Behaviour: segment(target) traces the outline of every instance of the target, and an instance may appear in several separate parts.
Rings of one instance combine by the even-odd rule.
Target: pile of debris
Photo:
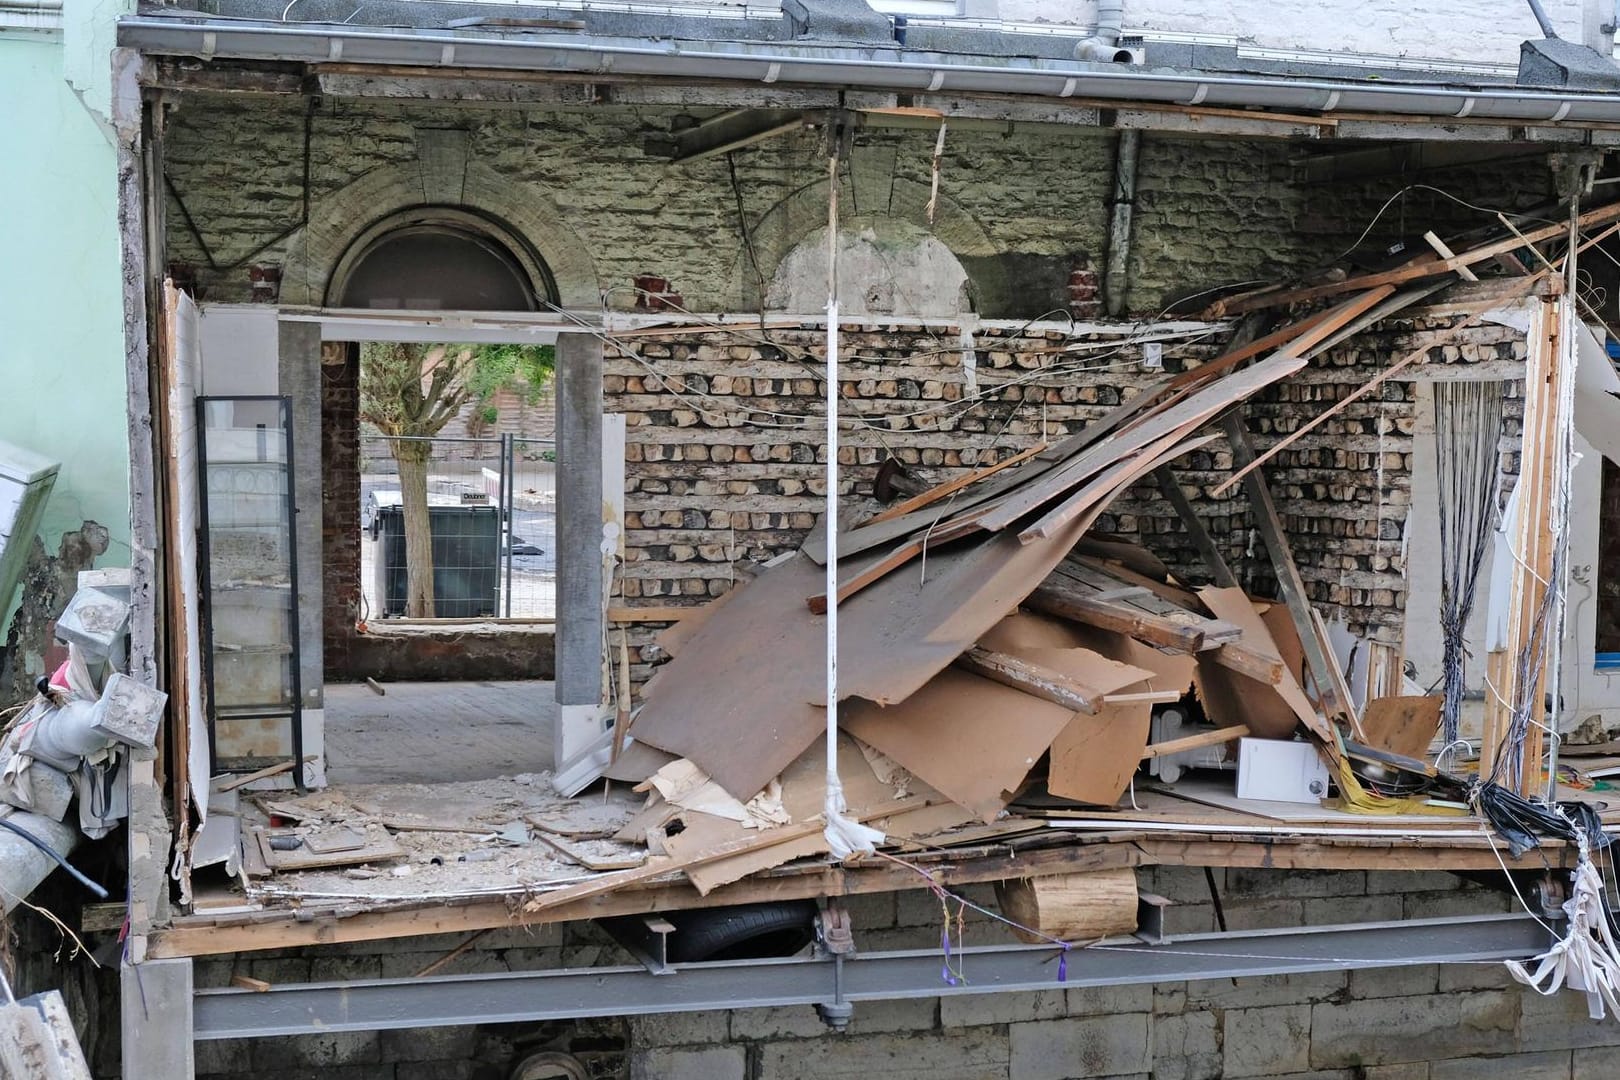
[[[970,821],[992,822],[1031,785],[1058,799],[1107,808],[1121,798],[1143,760],[1189,753],[1219,758],[1243,736],[1291,741],[1302,728],[1332,760],[1340,744],[1330,720],[1349,697],[1340,680],[1305,680],[1308,654],[1331,652],[1320,620],[1249,598],[1220,566],[1211,587],[1188,590],[1149,551],[1087,532],[1115,498],[1150,474],[1177,500],[1170,463],[1216,438],[1199,430],[1248,398],[1303,368],[1311,354],[1392,308],[1386,285],[1303,318],[1159,384],[1062,442],[1038,447],[905,500],[838,536],[840,772],[849,813],[892,838],[923,837]],[[680,868],[703,892],[768,867],[828,851],[821,827],[827,537],[818,530],[800,549],[768,563],[761,574],[665,631],[657,644],[674,659],[654,674],[609,777],[641,783],[649,804],[618,836],[666,854],[661,870]]]

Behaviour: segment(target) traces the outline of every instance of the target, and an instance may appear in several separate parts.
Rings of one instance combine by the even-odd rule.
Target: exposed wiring
[[[110,894],[106,889],[85,875],[72,865],[59,853],[42,839],[31,832],[19,826],[6,817],[0,817],[0,826],[24,839],[49,857],[101,900],[106,900]]]

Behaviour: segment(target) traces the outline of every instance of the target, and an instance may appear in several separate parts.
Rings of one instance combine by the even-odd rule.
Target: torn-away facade
[[[1359,702],[1441,681],[1442,520],[1436,399],[1484,383],[1499,405],[1493,490],[1504,499],[1522,472],[1523,372],[1549,334],[1544,307],[1578,304],[1596,327],[1616,286],[1604,184],[1620,101],[1611,91],[1450,72],[1251,72],[1162,66],[1152,42],[1110,64],[1072,60],[1080,35],[995,33],[869,14],[818,35],[787,16],[671,20],[668,35],[625,38],[590,14],[522,25],[400,27],[210,17],[164,8],[124,20],[118,64],[130,388],[137,469],[134,670],[171,694],[165,752],[131,782],[129,914],[136,964],[190,995],[193,957],[755,901],[888,891],[916,884],[888,868],[774,870],[697,894],[678,880],[582,897],[570,907],[536,900],[577,872],[411,896],[412,878],[349,892],[256,887],[237,856],[193,869],[207,815],[258,836],[231,807],[261,788],[280,804],[328,781],[328,687],[449,654],[468,678],[527,676],[557,704],[551,727],[523,730],[489,777],[550,769],[562,795],[592,782],[635,732],[639,690],[677,647],[659,633],[811,541],[824,503],[827,251],[838,261],[846,530],[893,500],[1081,433],[1161,383],[1329,309],[1371,296],[1312,342],[1308,364],[1247,396],[1244,424],[1255,453],[1309,427],[1262,468],[1302,588]],[[554,633],[496,625],[506,657],[481,660],[464,627],[392,628],[362,601],[359,341],[555,342],[557,595]],[[1092,520],[1098,558],[1144,549],[1177,583],[1207,585],[1217,562],[1246,593],[1283,600],[1286,593],[1225,435],[1165,461],[1184,492],[1132,475]],[[1591,602],[1570,606],[1559,724],[1601,743],[1615,725],[1598,661],[1620,612],[1603,588],[1609,501],[1606,382],[1578,399],[1569,563]],[[1256,853],[1226,832],[1070,843],[1076,831],[1051,829],[1027,849],[986,836],[950,872],[958,884],[1162,865],[1247,867]],[[1494,848],[1458,835],[1384,837],[1385,853],[1295,826],[1263,865],[1345,871],[1497,868]],[[199,997],[207,1037],[298,1032],[297,1010],[358,1031],[394,1023],[329,1012],[317,989],[290,988],[258,1025],[237,1019],[253,998]],[[1590,240],[1573,295],[1541,263]],[[229,653],[209,646],[247,612],[265,637]],[[269,522],[275,533],[229,532],[223,493]],[[1471,690],[1484,688],[1487,604],[1476,605]],[[207,906],[196,897],[238,870],[249,886]],[[763,685],[807,658],[782,654],[751,669]],[[467,1023],[470,1014],[419,1006],[411,1023]],[[775,1000],[765,984],[755,994],[693,1000],[713,1006]],[[237,791],[210,778],[263,770],[271,776]],[[1357,280],[1416,266],[1416,272],[1360,294]],[[1210,542],[1190,533],[1175,496],[1187,497]],[[1577,241],[1559,230],[1578,199]]]

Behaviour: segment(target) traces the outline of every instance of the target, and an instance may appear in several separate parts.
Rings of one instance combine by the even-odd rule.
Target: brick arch
[[[926,212],[931,188],[926,184],[893,175],[887,168],[864,168],[857,154],[851,175],[841,176],[839,199],[847,224],[889,218],[923,229],[946,246],[970,273],[969,282],[978,313],[992,316],[1009,307],[1013,298],[1011,282],[996,258],[1002,254],[981,224],[953,199],[941,191],[931,225]],[[760,276],[768,288],[783,260],[804,240],[827,225],[827,182],[823,179],[808,183],[780,200],[752,226],[753,251],[760,265],[757,276],[751,255],[746,249],[740,254],[734,273],[744,309],[761,306]]]
[[[322,305],[335,268],[354,242],[381,218],[424,203],[424,186],[416,163],[376,169],[312,206],[309,224],[289,246],[283,273],[281,303],[297,305]],[[560,209],[526,184],[517,183],[475,162],[469,162],[456,205],[499,222],[531,247],[551,272],[562,307],[594,310],[600,306],[601,292],[594,265],[582,238],[566,222]]]

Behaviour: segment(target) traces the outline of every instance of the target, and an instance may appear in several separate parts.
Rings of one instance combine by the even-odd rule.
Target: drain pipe
[[[1529,5],[1546,39],[1555,39],[1559,37],[1547,13],[1540,0],[1528,0]],[[1122,4],[1123,0],[1119,0]]]
[[[1120,131],[1117,138],[1113,196],[1106,263],[1103,283],[1104,307],[1108,317],[1119,317],[1125,310],[1131,231],[1141,133],[1139,129],[1129,128]]]
[[[1079,42],[1075,47],[1074,54],[1077,60],[1107,63],[1130,63],[1132,59],[1131,52],[1117,47],[1122,31],[1124,11],[1124,0],[1098,0],[1097,28],[1093,35]],[[1534,5],[1538,0],[1530,0]]]

